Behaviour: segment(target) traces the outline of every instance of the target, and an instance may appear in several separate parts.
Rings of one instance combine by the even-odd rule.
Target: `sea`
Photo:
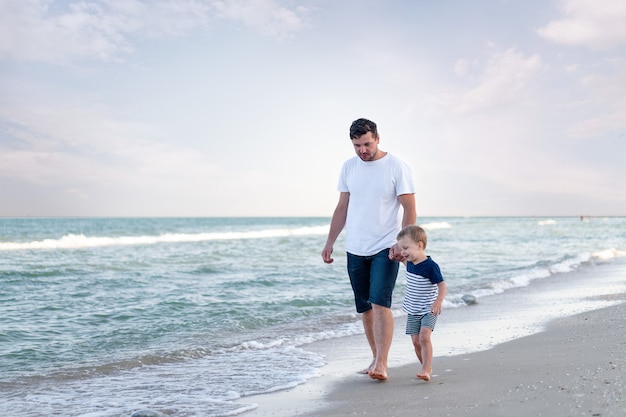
[[[363,333],[360,319],[354,310],[352,294],[346,271],[342,234],[336,243],[333,264],[323,264],[321,256],[331,218],[0,218],[0,415],[26,417],[54,416],[126,417],[139,410],[155,410],[174,417],[244,415],[257,407],[252,397],[287,390],[318,377],[328,358],[307,348],[313,342],[346,338]],[[429,234],[427,252],[440,266],[448,288],[443,311],[456,311],[457,321],[469,317],[474,301],[505,300],[508,305],[516,302],[509,295],[554,280],[566,283],[573,271],[589,271],[626,259],[626,217],[430,217],[417,219]],[[396,317],[400,317],[405,281],[401,266],[392,308]],[[600,293],[626,291],[622,278]],[[573,314],[583,308],[597,308],[579,303],[577,308],[555,310],[557,315]],[[601,274],[588,273],[594,287],[606,285]],[[454,353],[489,347],[470,344]]]

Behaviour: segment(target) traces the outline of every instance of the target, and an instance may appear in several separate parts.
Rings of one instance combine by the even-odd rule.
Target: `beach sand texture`
[[[548,417],[567,416],[626,416],[626,304],[581,314],[556,321],[546,331],[499,345],[487,351],[449,357],[436,357],[434,361],[435,377],[429,382],[418,381],[415,377],[417,364],[393,369],[389,381],[380,383],[356,376],[337,385],[326,398],[329,405],[305,416],[346,416],[351,415],[412,416],[417,415],[483,417],[488,416],[544,416]]]
[[[247,417],[297,417],[372,416],[396,417],[422,415],[432,416],[495,417],[537,416],[554,417],[626,417],[626,293],[604,294],[600,297],[620,304],[554,320],[541,332],[496,345],[489,349],[471,353],[451,356],[435,356],[433,362],[434,375],[430,383],[416,379],[415,374],[420,369],[417,360],[410,365],[390,366],[388,381],[380,382],[356,373],[355,360],[346,344],[331,346],[322,343],[322,351],[334,351],[322,376],[288,391],[258,398],[258,408],[250,413],[245,413]],[[356,339],[347,345],[355,347],[356,357],[362,357],[362,340]],[[396,328],[404,326],[404,318],[396,320]],[[437,350],[437,340],[435,336],[432,341]],[[411,343],[405,339],[399,343]]]

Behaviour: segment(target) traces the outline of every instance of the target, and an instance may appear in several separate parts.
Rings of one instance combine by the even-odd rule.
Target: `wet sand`
[[[415,377],[417,363],[390,370],[390,380],[383,382],[375,382],[366,377],[355,376],[336,385],[325,398],[327,405],[303,416],[341,416],[354,415],[409,416],[423,413],[434,416],[508,416],[544,416],[548,417],[567,416],[626,416],[626,303],[618,306],[594,311],[559,320],[550,325],[546,331],[502,344],[485,351],[449,357],[435,357],[434,362],[435,376],[428,382],[418,381]]]
[[[599,295],[590,295],[587,299],[617,304],[553,320],[537,333],[511,340],[477,352],[447,356],[437,356],[437,335],[433,335],[435,354],[433,361],[434,377],[427,383],[414,377],[420,369],[417,359],[406,354],[411,349],[408,336],[403,335],[404,318],[396,319],[396,332],[390,357],[389,380],[377,381],[356,372],[368,359],[364,338],[358,336],[320,342],[306,348],[328,354],[328,365],[323,368],[321,376],[290,390],[245,400],[257,402],[258,408],[243,417],[290,417],[379,416],[390,417],[423,415],[477,417],[494,416],[511,417],[520,416],[573,417],[578,416],[601,417],[626,417],[626,293],[599,290]],[[626,281],[626,270],[622,262],[610,268]],[[458,333],[458,343],[462,344],[472,333],[466,329],[465,333]],[[544,284],[558,290],[551,282]],[[589,279],[583,274],[581,280]],[[522,307],[520,314],[526,314]]]

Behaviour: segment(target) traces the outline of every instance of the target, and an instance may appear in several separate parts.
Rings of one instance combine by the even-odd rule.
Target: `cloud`
[[[449,103],[450,107],[461,113],[484,110],[517,101],[529,82],[542,66],[542,59],[537,55],[525,56],[513,47],[505,51],[493,53],[488,60],[482,74],[477,77],[478,85],[456,95]],[[469,64],[462,60],[456,62],[455,69],[456,75],[469,76]]]
[[[574,74],[579,76],[577,80],[578,100],[567,103],[570,112],[576,112],[577,117],[572,118],[572,123],[567,129],[568,136],[575,138],[595,138],[618,135],[626,132],[626,59],[621,58],[617,59],[607,59],[600,63],[593,63],[593,72],[591,72],[583,65]]]
[[[0,146],[0,178],[8,178],[38,185],[51,186],[65,184],[77,188],[88,185],[110,186],[114,185],[141,186],[156,182],[162,186],[168,184],[185,183],[197,178],[208,178],[216,174],[216,167],[202,152],[189,148],[167,144],[154,127],[116,121],[116,115],[102,106],[82,107],[57,100],[54,106],[44,104],[22,107],[14,101],[0,107],[0,120],[4,121],[3,142]]]
[[[457,75],[461,76],[464,76],[468,74],[471,64],[468,60],[464,59],[461,59],[456,62],[454,69],[454,71]]]
[[[616,131],[620,129],[624,129],[624,118],[626,115],[626,110],[622,109],[621,112],[616,112],[608,114],[602,114],[575,124],[566,132],[573,137],[583,138],[587,138]]]
[[[258,29],[261,33],[282,38],[288,36],[301,29],[304,25],[303,16],[307,14],[308,9],[299,6],[295,11],[279,6],[274,0],[232,0],[228,1],[216,1],[212,3],[212,7],[220,18],[243,22],[246,25]]]
[[[610,48],[626,43],[626,2],[611,0],[563,0],[561,6],[563,12],[567,17],[551,22],[546,26],[537,30],[538,34],[554,42],[573,46],[584,45],[594,48]]]
[[[90,2],[73,2],[62,8],[62,3],[49,0],[3,0],[0,4],[0,59],[58,63],[84,58],[105,61],[122,60],[126,54],[132,53],[135,37],[151,38],[165,36],[185,36],[196,30],[208,30],[216,20],[223,19],[240,22],[266,35],[284,39],[303,28],[307,8],[296,7],[292,10],[279,5],[273,0],[244,0],[218,1],[196,0],[181,1],[177,0],[159,0],[149,1],[137,0]]]
[[[126,34],[133,30],[132,24],[120,16],[106,14],[100,5],[93,3],[72,3],[66,11],[55,11],[53,2],[41,0],[8,0],[0,3],[0,59],[11,59],[19,61],[59,62],[80,57],[98,59],[108,61],[132,50],[126,39]]]

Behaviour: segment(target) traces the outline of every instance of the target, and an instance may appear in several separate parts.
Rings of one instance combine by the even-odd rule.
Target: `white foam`
[[[594,252],[592,255],[595,258],[605,260],[609,260],[615,258],[622,257],[626,256],[626,251],[621,250],[617,250],[614,248],[610,248],[612,249],[608,249]]]
[[[246,404],[236,400],[249,396],[292,388],[320,374],[319,368],[324,364],[320,355],[290,346],[256,351],[242,351],[235,353],[237,360],[233,360],[233,354],[224,353],[168,364],[152,365],[109,373],[78,374],[71,378],[50,376],[20,382],[18,389],[14,391],[7,390],[0,407],[0,414],[33,417],[43,415],[68,415],[98,417],[126,416],[137,410],[146,409],[161,411],[168,415],[234,416],[256,408],[256,404]],[[24,384],[28,384],[28,396],[24,396]]]
[[[424,230],[433,230],[444,229],[448,229],[453,228],[451,224],[447,222],[430,222],[432,223],[427,223],[420,225]]]
[[[175,243],[228,240],[274,238],[281,237],[322,235],[328,233],[328,226],[314,226],[316,227],[286,228],[271,229],[243,232],[201,233],[191,234],[169,233],[152,236],[148,235],[140,236],[105,237],[89,237],[82,234],[67,234],[58,239],[46,239],[38,241],[24,242],[0,242],[0,251],[19,250],[62,249],[75,249],[122,245],[148,245],[162,243]]]
[[[478,305],[450,310],[441,317],[437,330],[436,355],[453,355],[487,349],[500,343],[542,331],[551,320],[622,303],[621,299],[606,296],[612,294],[620,294],[626,291],[626,283],[623,279],[624,266],[617,264],[606,264],[599,267],[595,266],[567,274],[560,274],[553,280],[542,281],[542,285],[523,292],[513,291],[494,297],[478,297]],[[591,278],[595,276],[602,276],[600,282]]]

